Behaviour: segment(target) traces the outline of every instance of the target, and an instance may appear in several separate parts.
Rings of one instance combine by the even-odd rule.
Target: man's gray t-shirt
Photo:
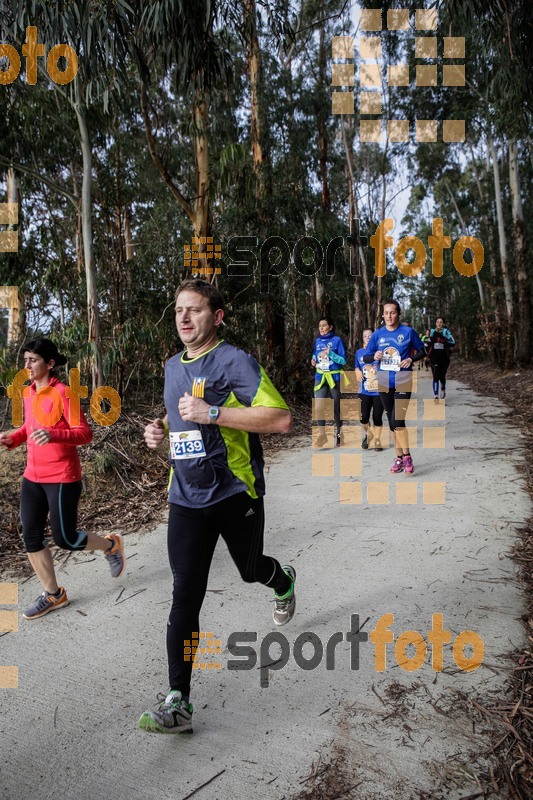
[[[165,367],[165,383],[164,396],[168,419],[171,453],[172,472],[169,487],[169,502],[193,508],[209,506],[244,490],[254,498],[264,495],[263,458],[259,435],[214,424],[199,424],[182,420],[178,408],[179,399],[186,394],[203,398],[210,405],[225,407],[266,407],[288,409],[287,405],[273,385],[263,369],[253,357],[223,341],[219,341],[208,352],[189,360],[184,351],[170,358]]]

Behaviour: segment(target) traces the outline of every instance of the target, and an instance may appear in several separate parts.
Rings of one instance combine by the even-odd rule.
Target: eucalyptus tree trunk
[[[251,141],[253,166],[255,177],[255,189],[260,221],[265,222],[265,216],[264,201],[267,195],[266,174],[268,167],[268,155],[265,151],[263,141],[262,111],[260,98],[262,74],[258,32],[257,31],[257,13],[255,0],[243,0],[243,16],[247,41],[247,65],[250,88],[251,110]]]
[[[262,97],[262,74],[261,55],[257,24],[257,12],[255,0],[243,0],[243,17],[247,46],[247,64],[251,103],[251,144],[255,184],[255,193],[261,237],[265,235],[268,221],[268,206],[271,192],[269,155],[264,140]],[[280,282],[282,278],[276,278],[268,287],[265,303],[265,323],[267,366],[276,381],[285,383],[287,378],[284,293]]]
[[[194,127],[195,181],[195,196],[193,201],[189,202],[175,183],[166,165],[158,152],[157,143],[150,120],[148,90],[146,82],[141,77],[140,88],[141,109],[149,152],[155,166],[174,197],[191,222],[193,229],[194,237],[207,237],[209,233],[209,155],[208,148],[209,94],[198,89],[195,94],[193,111]],[[206,248],[205,244],[200,244],[199,253],[205,252]],[[207,266],[212,266],[210,262],[206,262]]]
[[[507,333],[504,363],[505,369],[510,369],[513,363],[514,355],[514,341],[515,327],[514,304],[507,260],[507,246],[504,222],[497,152],[490,134],[487,138],[488,148],[492,161],[495,198],[498,226],[500,261],[504,291],[505,303],[507,318]]]
[[[500,325],[500,311],[497,300],[497,267],[496,263],[493,230],[494,224],[494,218],[492,204],[488,201],[478,168],[477,159],[471,147],[471,162],[481,204],[480,225],[483,232],[485,253],[488,257],[490,272],[489,271],[490,279],[485,276],[485,280],[488,287],[490,298],[490,307],[494,314],[494,318],[497,325]],[[498,348],[494,346],[491,349],[493,362],[499,363]]]
[[[519,165],[517,157],[516,139],[510,139],[509,144],[509,165],[512,206],[513,228],[516,258],[516,268],[518,288],[518,329],[516,358],[518,363],[525,366],[529,364],[531,359],[531,303],[525,263],[526,245],[523,211],[520,190]]]
[[[327,218],[331,210],[331,202],[328,177],[328,141],[324,101],[329,102],[329,90],[327,68],[327,55],[325,39],[325,24],[323,20],[319,32],[319,49],[318,78],[316,88],[318,151],[318,155],[321,189],[321,205],[323,218]],[[329,293],[326,288],[319,270],[314,276],[313,283],[313,292],[315,307],[315,316],[329,315],[331,303]]]
[[[101,354],[100,326],[96,272],[94,257],[94,252],[92,222],[92,196],[91,192],[92,170],[92,156],[87,123],[80,104],[76,102],[74,106],[79,129],[83,163],[81,202],[81,223],[86,285],[88,331],[88,342],[93,344],[93,351],[90,357],[91,378],[93,390],[104,383]]]
[[[198,237],[207,237],[209,230],[209,197],[208,193],[209,183],[209,160],[207,130],[208,124],[209,96],[205,93],[198,93],[195,100],[194,114],[195,128],[195,154],[196,176],[196,187],[192,218],[194,235]]]
[[[321,101],[324,93],[329,101],[329,87],[327,82],[326,61],[327,53],[325,39],[325,22],[322,22],[319,34],[319,55],[317,92],[318,104],[317,121],[319,153],[320,177],[321,185],[322,189],[321,193],[322,213],[329,213],[331,209],[331,203],[328,178],[328,139],[325,113]]]
[[[454,206],[457,215],[465,234],[470,235],[467,227],[457,204],[455,197],[450,188],[448,183],[446,181],[445,184],[446,188]],[[487,321],[485,313],[485,302],[484,291],[482,283],[478,273],[476,271],[475,275],[478,291],[479,293],[481,310],[485,319],[485,323]]]
[[[360,275],[355,273],[354,282],[354,292],[355,314],[353,328],[354,340],[352,346],[358,345],[362,340],[362,332],[365,326],[371,326],[371,300],[365,251],[352,237],[351,254],[351,262],[355,270],[355,264],[359,263],[362,272],[365,303],[365,323],[363,323],[362,305],[360,294]],[[354,221],[359,219],[359,214],[355,188],[352,158],[353,134],[353,123],[350,119],[349,128],[349,137],[347,136],[344,122],[344,118],[341,119],[342,132],[345,155],[348,186],[350,224],[350,235],[355,238],[358,232],[355,228]]]

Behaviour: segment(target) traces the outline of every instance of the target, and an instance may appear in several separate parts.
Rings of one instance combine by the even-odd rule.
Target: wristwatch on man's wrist
[[[217,406],[210,406],[208,411],[208,415],[211,423],[215,423],[219,416],[220,412],[220,408]]]

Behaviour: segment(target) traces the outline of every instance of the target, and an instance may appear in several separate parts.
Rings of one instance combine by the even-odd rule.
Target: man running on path
[[[192,661],[195,651],[192,639],[200,631],[199,614],[206,590],[210,565],[219,534],[223,537],[244,581],[261,583],[274,589],[273,621],[277,625],[286,624],[292,618],[295,608],[295,570],[290,566],[281,567],[277,560],[263,554],[264,512],[263,506],[264,484],[262,451],[258,433],[289,433],[293,419],[285,402],[255,359],[218,338],[217,332],[224,315],[224,301],[218,289],[206,281],[192,278],[183,282],[176,292],[176,328],[185,348],[166,363],[164,396],[167,415],[164,420],[157,419],[146,426],[144,436],[147,446],[155,450],[169,434],[172,470],[169,488],[168,553],[173,576],[173,600],[167,627],[167,647],[170,689],[156,710],[143,713],[138,724],[142,730],[165,733],[180,733],[192,730],[192,706],[189,701]],[[189,656],[184,651],[185,641],[189,646]]]

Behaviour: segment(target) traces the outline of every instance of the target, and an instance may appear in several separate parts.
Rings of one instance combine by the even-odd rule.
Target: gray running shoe
[[[182,693],[178,690],[171,690],[167,696],[159,694],[157,699],[162,701],[155,711],[147,711],[142,714],[138,722],[138,728],[147,732],[170,733],[192,733],[192,718],[193,708],[192,704],[187,702],[182,699]]]
[[[46,591],[42,593],[32,605],[23,611],[23,617],[29,620],[41,617],[54,610],[58,610],[68,605],[69,601],[65,589],[61,586],[58,598]]]
[[[273,612],[273,621],[278,626],[284,625],[290,621],[294,615],[296,602],[295,593],[295,583],[296,573],[294,568],[288,565],[281,567],[291,580],[291,586],[288,592],[282,596],[275,595],[275,604]]]
[[[112,548],[104,553],[109,564],[111,575],[114,578],[120,577],[124,572],[126,565],[126,558],[124,553],[123,538],[121,534],[117,533],[118,534],[107,534],[104,538],[112,542],[113,544]]]

